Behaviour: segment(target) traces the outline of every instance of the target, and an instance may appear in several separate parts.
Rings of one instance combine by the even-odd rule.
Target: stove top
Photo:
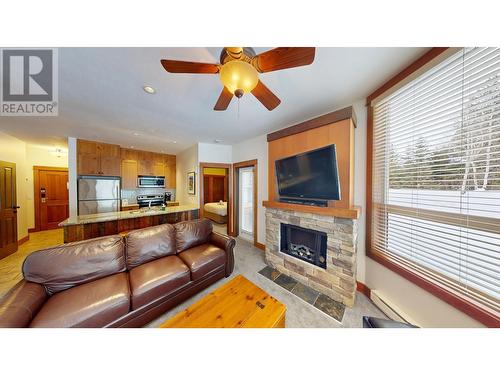
[[[154,206],[161,206],[164,202],[164,195],[162,194],[155,194],[153,195],[138,195],[137,198],[137,202],[139,205],[139,207],[148,207],[149,205]]]

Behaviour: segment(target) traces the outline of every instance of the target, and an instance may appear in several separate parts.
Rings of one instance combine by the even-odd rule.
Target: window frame
[[[373,219],[372,200],[372,169],[373,147],[373,111],[372,100],[392,89],[397,85],[408,79],[419,70],[424,69],[426,65],[445,53],[450,48],[442,47],[436,47],[429,50],[414,62],[389,80],[367,97],[366,101],[367,111],[367,145],[366,174],[366,236],[365,240],[367,257],[373,260],[418,286],[488,327],[500,327],[500,318],[491,310],[469,299],[463,294],[455,291],[451,288],[447,288],[445,284],[436,282],[433,278],[423,272],[416,272],[410,264],[406,265],[406,262],[372,248],[372,228],[371,224]]]

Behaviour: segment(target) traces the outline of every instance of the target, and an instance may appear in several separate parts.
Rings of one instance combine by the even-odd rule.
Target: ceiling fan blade
[[[215,105],[214,110],[218,111],[222,111],[227,109],[228,106],[232,99],[233,95],[225,86],[224,87]]]
[[[257,55],[252,59],[252,63],[259,72],[267,72],[290,68],[307,65],[311,64],[314,60],[315,54],[315,47],[279,47]]]
[[[259,80],[257,86],[250,92],[270,111],[277,107],[282,101],[274,94]]]
[[[162,66],[170,73],[200,73],[215,74],[219,72],[219,66],[216,64],[207,63],[191,62],[186,61],[166,60],[161,59]]]

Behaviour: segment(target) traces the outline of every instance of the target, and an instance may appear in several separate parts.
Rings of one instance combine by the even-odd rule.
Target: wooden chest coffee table
[[[208,295],[198,301],[188,308],[180,312],[162,324],[160,328],[285,328],[286,307],[280,302],[239,274],[234,278]]]

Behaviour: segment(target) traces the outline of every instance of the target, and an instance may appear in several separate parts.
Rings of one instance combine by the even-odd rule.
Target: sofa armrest
[[[19,328],[28,327],[34,317],[48,297],[44,288],[42,285],[22,280],[10,291],[4,297],[0,302],[0,327],[5,328]]]
[[[218,233],[212,232],[209,238],[209,242],[214,245],[222,249],[226,252],[226,278],[233,272],[234,268],[234,255],[233,250],[236,242],[234,238]]]

